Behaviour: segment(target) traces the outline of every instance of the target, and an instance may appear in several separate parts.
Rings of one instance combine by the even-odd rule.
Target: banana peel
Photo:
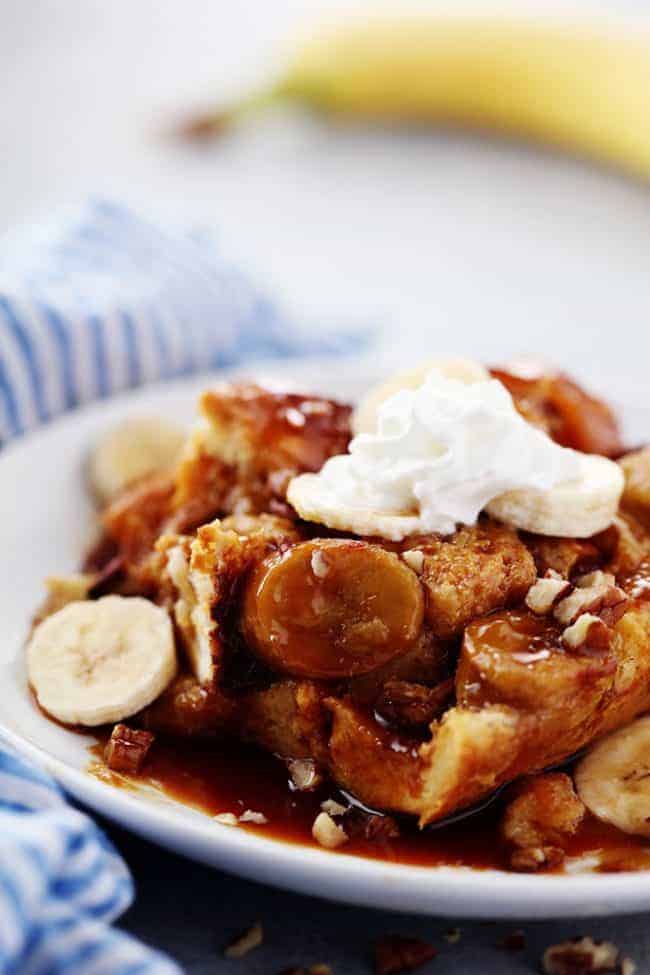
[[[650,31],[634,31],[620,25],[534,19],[529,16],[443,15],[351,22],[315,37],[300,46],[283,76],[273,85],[230,108],[192,120],[183,130],[190,137],[213,136],[245,115],[277,102],[292,102],[342,118],[465,127],[534,141],[621,167],[644,178],[650,175]]]

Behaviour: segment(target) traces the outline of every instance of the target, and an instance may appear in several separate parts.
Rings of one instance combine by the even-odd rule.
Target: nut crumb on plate
[[[542,969],[545,975],[590,975],[590,973],[614,973],[614,975],[633,975],[636,967],[632,960],[621,956],[619,949],[611,942],[595,940],[588,936],[582,936],[549,947],[544,953],[542,960]]]
[[[131,774],[137,774],[142,768],[155,737],[152,733],[144,730],[132,729],[122,723],[118,723],[114,727],[104,753],[105,762],[109,769],[113,771]]]
[[[348,841],[348,836],[344,829],[337,825],[329,813],[322,811],[317,815],[312,827],[312,834],[318,843],[324,847],[330,849],[335,849],[342,845]]]
[[[247,809],[239,817],[239,823],[252,823],[258,825],[263,825],[268,823],[268,819],[263,813]]]
[[[252,951],[260,946],[263,942],[263,929],[261,924],[258,920],[250,927],[235,939],[225,948],[224,953],[225,957],[236,959],[242,958]]]
[[[223,825],[232,826],[237,826],[239,822],[238,817],[230,812],[224,812],[213,816],[213,820]]]
[[[378,940],[375,944],[375,975],[398,975],[398,973],[414,970],[436,956],[438,952],[430,943],[417,938],[410,938],[397,935],[388,935]]]
[[[607,649],[611,641],[612,630],[597,616],[587,612],[579,616],[575,622],[563,630],[562,641],[565,646],[571,649],[578,649],[584,647],[589,647],[593,649]]]
[[[332,799],[327,799],[321,803],[321,810],[333,817],[343,815],[347,812],[347,807]]]
[[[296,759],[288,762],[288,768],[293,786],[297,791],[311,791],[319,787],[323,780],[323,776],[315,762],[311,759]]]

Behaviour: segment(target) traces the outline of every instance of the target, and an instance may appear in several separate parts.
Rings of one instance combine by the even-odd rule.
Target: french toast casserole
[[[128,778],[141,776],[168,745],[223,756],[244,748],[271,754],[288,796],[317,795],[311,829],[315,841],[328,848],[345,847],[363,822],[366,837],[390,838],[402,829],[418,839],[491,801],[490,821],[467,817],[465,829],[485,829],[503,868],[536,871],[559,868],[584,824],[597,821],[641,847],[650,830],[650,719],[640,718],[650,705],[650,448],[625,451],[613,411],[560,372],[512,366],[486,371],[475,363],[431,363],[372,392],[357,410],[334,400],[239,383],[211,387],[199,400],[200,419],[186,437],[142,423],[124,426],[96,450],[89,467],[102,530],[77,575],[51,578],[27,650],[31,687],[42,710],[63,723],[106,729],[103,767]],[[422,504],[394,511],[371,484],[358,507],[335,487],[342,460],[364,453],[399,492],[412,468],[379,452],[373,426],[383,414],[385,442],[395,443],[384,404],[417,411],[422,382],[437,375],[435,410],[447,417],[451,443],[471,472],[475,515],[459,517],[455,494],[446,510],[452,523],[429,517],[443,490],[414,489]],[[517,455],[535,437],[528,481],[501,477],[497,454],[512,432]],[[265,824],[269,810],[230,810],[221,821]],[[490,445],[494,490],[468,455]],[[464,402],[462,387],[477,391],[471,412],[458,421],[449,404]],[[541,484],[535,464],[548,455],[554,474]],[[441,456],[426,440],[429,459]]]

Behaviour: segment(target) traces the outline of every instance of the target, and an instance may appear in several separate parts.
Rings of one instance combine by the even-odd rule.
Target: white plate
[[[423,914],[488,918],[510,918],[594,915],[646,910],[650,907],[650,872],[602,875],[534,876],[456,868],[427,868],[386,863],[289,844],[220,825],[201,813],[155,795],[125,793],[86,774],[88,739],[50,723],[35,708],[27,692],[22,661],[22,647],[30,618],[43,593],[42,580],[47,574],[74,569],[87,537],[92,513],[83,488],[82,467],[86,451],[102,431],[126,415],[148,413],[191,418],[197,393],[209,383],[204,377],[187,383],[156,387],[92,407],[52,425],[4,451],[0,457],[0,509],[2,513],[3,537],[0,602],[3,637],[0,649],[0,733],[22,753],[46,766],[70,793],[89,806],[148,839],[200,861],[255,880],[340,901]],[[351,398],[368,382],[371,372],[353,364],[291,363],[257,368],[257,376]]]

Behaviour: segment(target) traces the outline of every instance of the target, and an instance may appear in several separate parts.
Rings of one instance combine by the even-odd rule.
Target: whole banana
[[[497,16],[444,15],[348,22],[305,43],[297,52],[284,75],[273,87],[227,110],[193,120],[185,132],[195,135],[210,135],[247,112],[274,101],[289,100],[342,116],[397,122],[447,124],[531,139],[621,166],[641,176],[650,176],[650,31],[633,31],[618,25],[542,19],[506,14]]]

